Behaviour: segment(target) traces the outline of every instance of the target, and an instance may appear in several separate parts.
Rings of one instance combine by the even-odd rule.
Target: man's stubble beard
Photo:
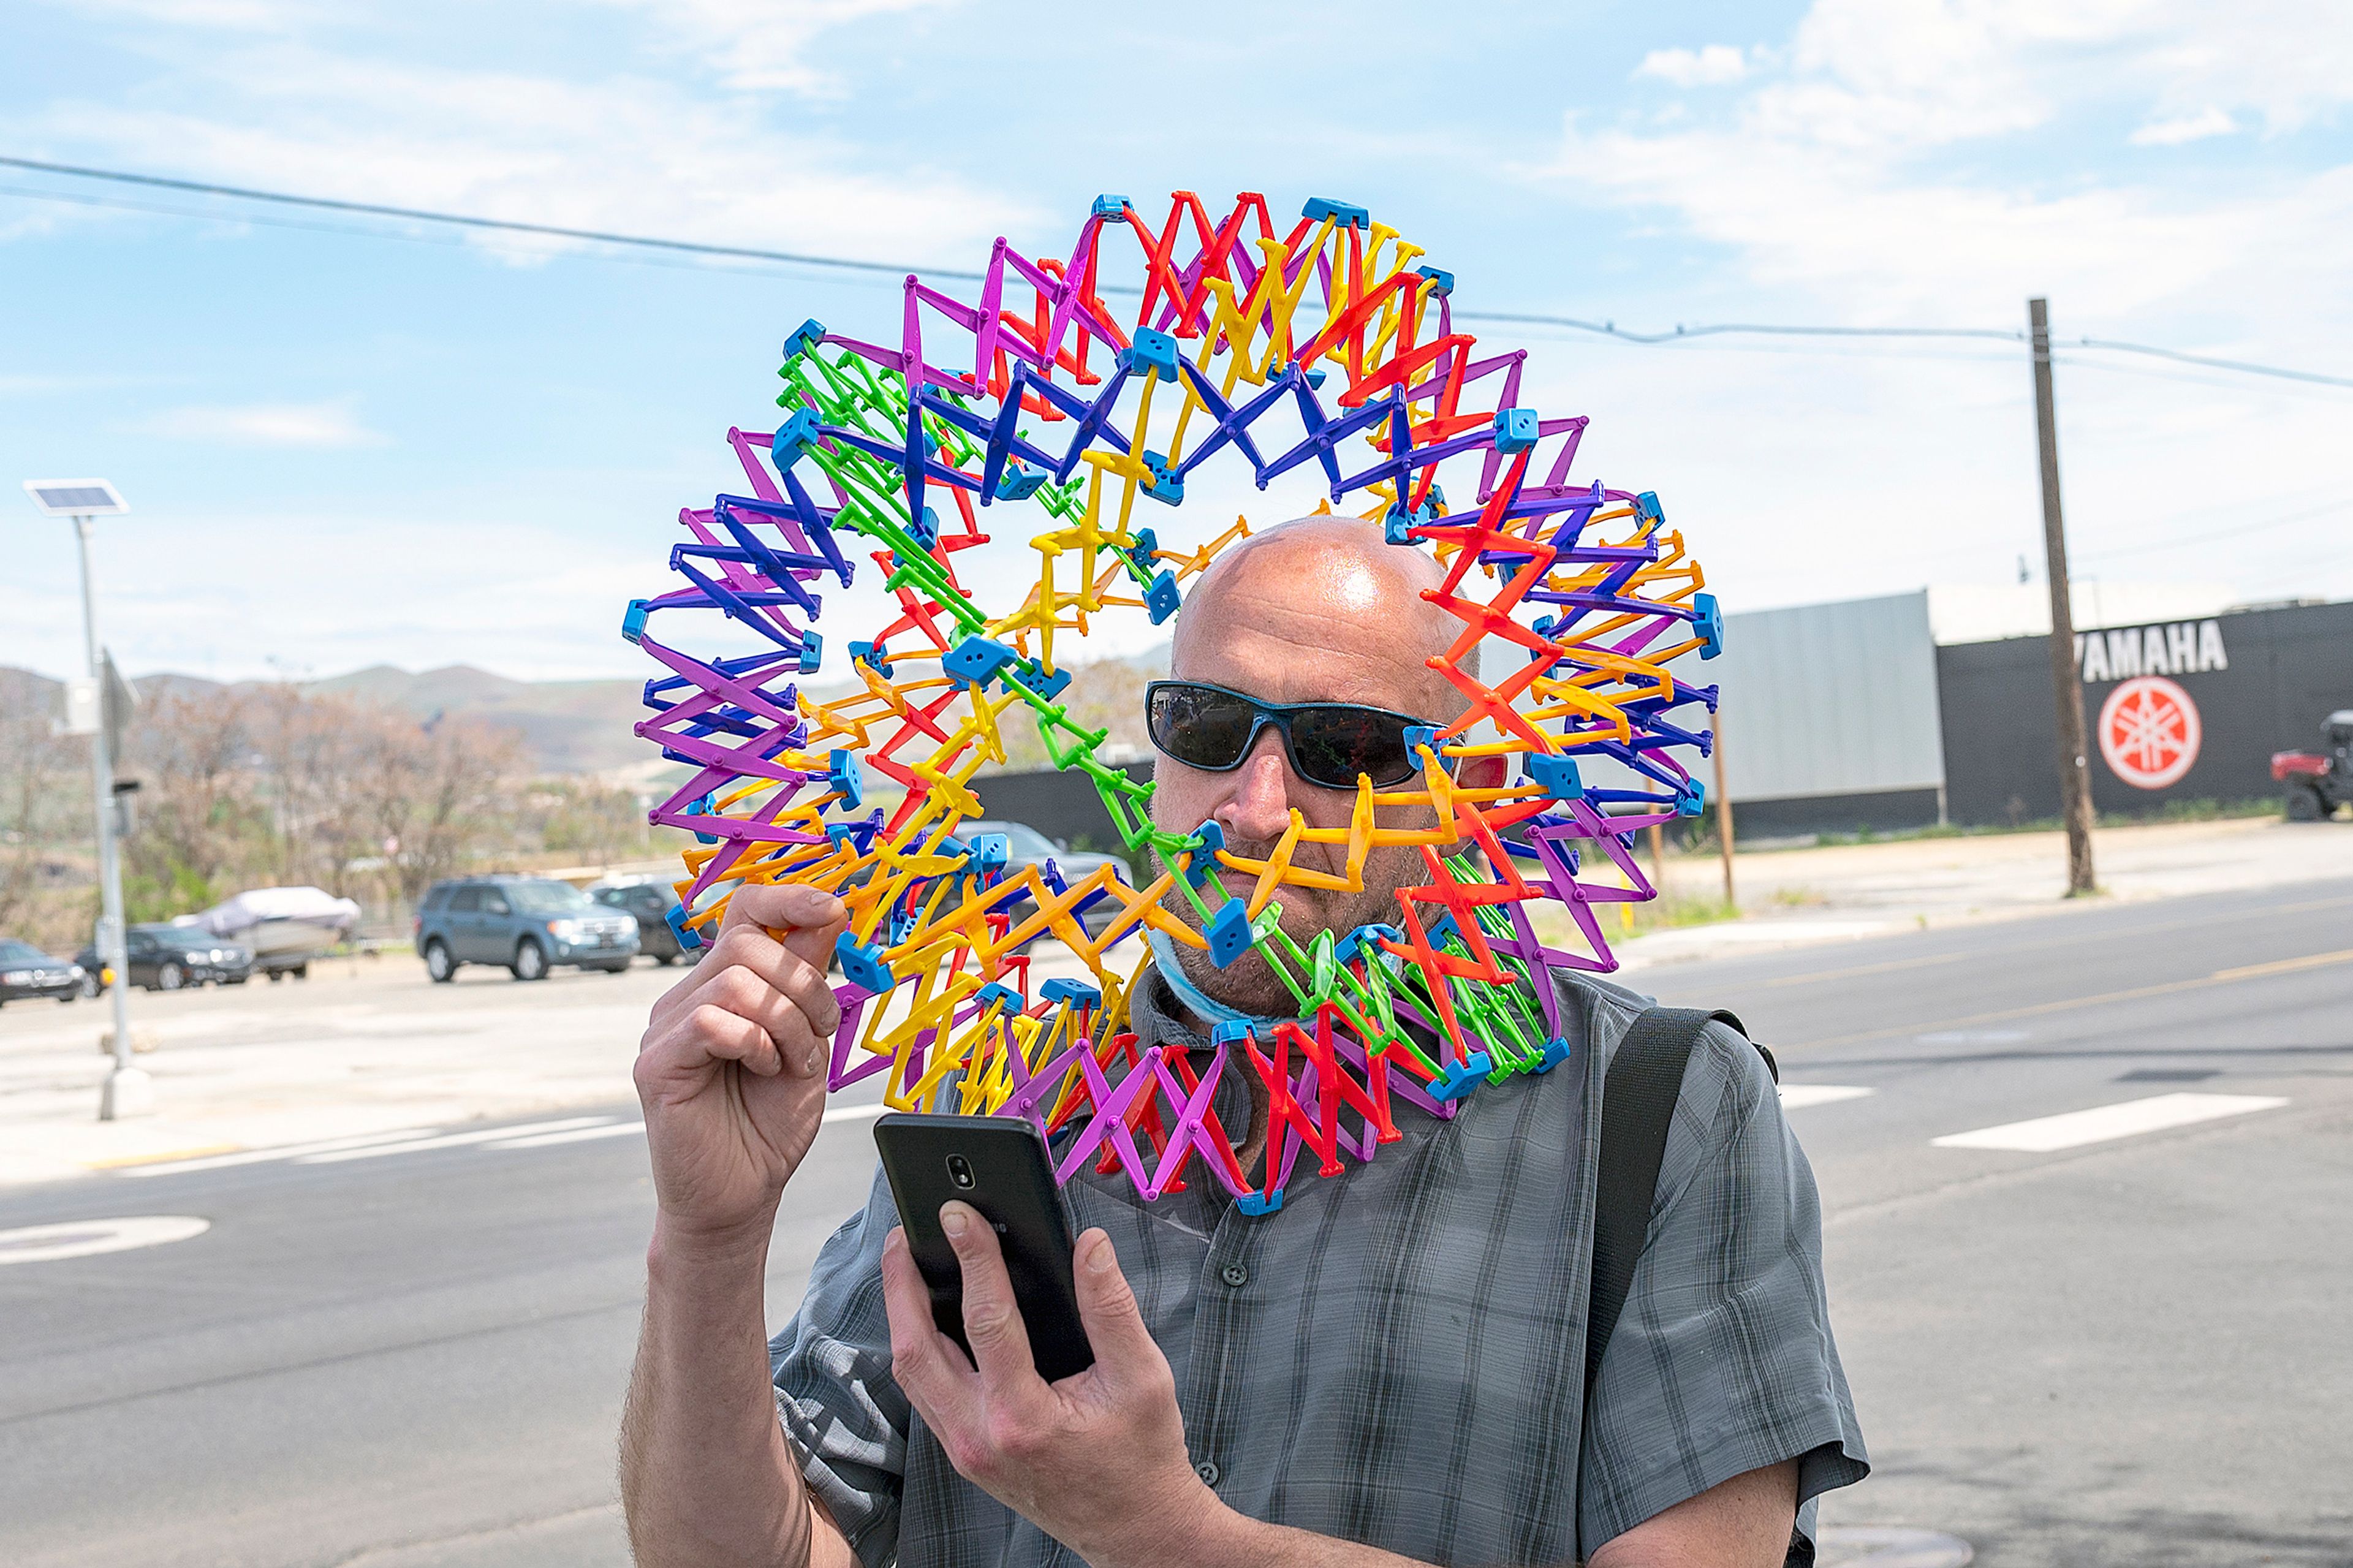
[[[1421,868],[1411,852],[1390,851],[1367,857],[1364,889],[1353,894],[1289,886],[1277,889],[1273,901],[1282,907],[1281,928],[1303,952],[1312,952],[1315,938],[1327,930],[1336,937],[1366,923],[1400,923],[1402,915],[1397,889],[1413,883]],[[1299,1012],[1299,1001],[1280,979],[1259,947],[1251,948],[1222,970],[1205,950],[1175,943],[1179,965],[1189,982],[1215,1001],[1260,1017],[1292,1017]],[[1163,906],[1198,933],[1202,922],[1183,892],[1173,887],[1163,898]],[[1229,846],[1237,858],[1263,860],[1272,846]]]

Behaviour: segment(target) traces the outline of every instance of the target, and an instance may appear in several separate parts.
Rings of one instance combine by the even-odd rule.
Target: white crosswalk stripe
[[[1778,1090],[1779,1100],[1785,1111],[1860,1099],[1873,1095],[1876,1090],[1866,1087],[1812,1084],[1782,1084]]]
[[[2278,1097],[2179,1092],[2010,1123],[1936,1138],[1931,1142],[1937,1147],[2046,1152],[2282,1107],[2290,1101]]]
[[[411,1128],[282,1145],[121,1168],[114,1173],[130,1179],[215,1170],[290,1159],[298,1156],[382,1144],[410,1142],[438,1133],[438,1128]]]
[[[607,1117],[577,1117],[547,1121],[439,1135],[396,1142],[296,1156],[296,1163],[308,1164],[335,1163],[484,1143],[537,1133],[552,1133],[607,1124],[613,1119]]]

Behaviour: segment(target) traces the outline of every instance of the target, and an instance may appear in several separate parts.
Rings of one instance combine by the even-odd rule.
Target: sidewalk
[[[132,997],[134,1035],[153,1033],[160,1047],[137,1058],[155,1078],[157,1114],[113,1124],[94,1120],[109,1058],[97,1049],[110,1010],[91,1003],[11,1005],[0,1017],[0,1184],[60,1180],[153,1163],[332,1139],[629,1104],[631,1065],[650,1004],[686,971],[639,964],[620,977],[561,970],[543,983],[521,985],[496,970],[467,969],[452,985],[431,985],[411,954],[397,952],[314,965],[310,981]],[[1905,841],[1744,855],[1735,862],[1739,894],[1749,919],[1640,936],[1620,948],[1626,968],[2085,907],[2063,902],[2064,838],[2059,834]],[[2152,899],[2353,875],[2353,826],[2250,820],[2105,830],[2094,841],[2105,900]],[[1696,857],[1669,862],[1670,884],[1696,895],[1717,888],[1717,862]],[[1067,951],[1050,943],[1039,950],[1036,978],[1080,973]]]
[[[2289,822],[2267,817],[2103,829],[2094,835],[2094,867],[2101,892],[2097,900],[2065,900],[2066,839],[2061,832],[1916,839],[1736,855],[1736,892],[1745,916],[1741,921],[1657,931],[1628,942],[1620,951],[1627,968],[1968,922],[2055,913],[2091,902],[2110,903],[2277,886],[2353,874],[2353,824]],[[1722,888],[1718,860],[1694,856],[1668,861],[1668,886],[1687,894],[1716,896]]]

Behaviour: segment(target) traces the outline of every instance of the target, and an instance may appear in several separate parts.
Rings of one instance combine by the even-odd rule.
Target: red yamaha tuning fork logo
[[[2121,682],[2107,697],[2100,711],[2097,731],[2100,750],[2110,769],[2125,783],[2145,790],[2163,790],[2179,781],[2198,760],[2202,735],[2199,710],[2189,695],[2178,683],[2159,676],[2143,676]]]

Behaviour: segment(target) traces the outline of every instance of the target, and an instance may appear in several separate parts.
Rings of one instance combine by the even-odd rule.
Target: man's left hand
[[[895,1378],[959,1472],[1099,1568],[1189,1561],[1229,1511],[1191,1468],[1171,1367],[1146,1329],[1106,1233],[1092,1228],[1078,1238],[1073,1263],[1078,1305],[1096,1361],[1088,1370],[1050,1384],[1039,1376],[994,1229],[972,1206],[954,1201],[942,1208],[941,1220],[962,1269],[964,1317],[972,1359],[934,1323],[927,1290],[900,1229],[887,1238],[881,1261]]]

